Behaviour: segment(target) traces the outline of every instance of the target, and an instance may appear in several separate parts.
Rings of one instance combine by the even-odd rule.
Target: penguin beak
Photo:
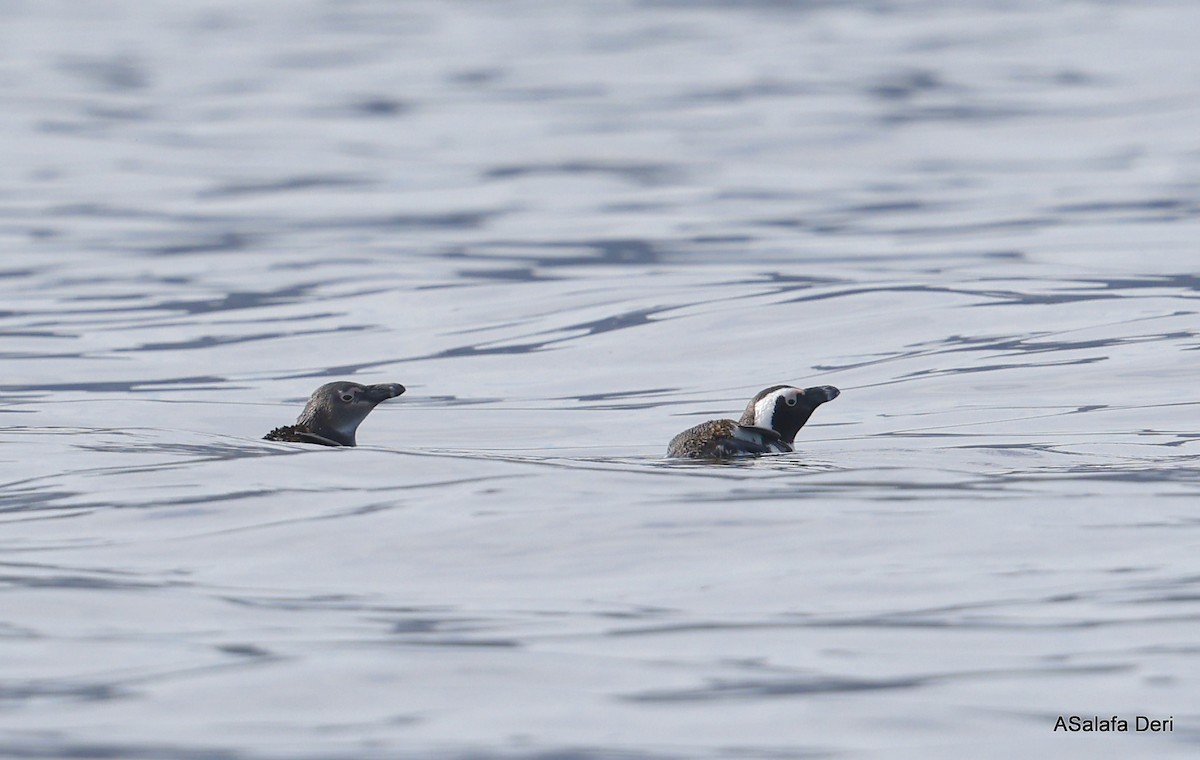
[[[830,386],[817,386],[804,389],[805,396],[815,401],[819,404],[831,401],[839,396],[840,392],[836,387]]]
[[[385,400],[402,395],[407,390],[403,385],[396,383],[380,384],[364,387],[365,393],[365,398],[377,404]]]

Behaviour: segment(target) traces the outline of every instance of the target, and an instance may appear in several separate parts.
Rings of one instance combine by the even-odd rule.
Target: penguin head
[[[403,394],[406,390],[403,385],[392,383],[388,384],[366,385],[345,381],[337,381],[323,385],[313,392],[296,423],[306,426],[313,432],[345,446],[354,446],[357,427],[380,402]]]
[[[740,425],[769,429],[777,432],[786,443],[792,444],[797,433],[806,423],[816,408],[840,395],[840,391],[832,386],[818,386],[803,389],[791,386],[777,385],[762,390],[750,401],[739,421]]]

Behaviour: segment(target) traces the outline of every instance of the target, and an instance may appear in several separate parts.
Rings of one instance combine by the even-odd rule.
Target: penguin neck
[[[306,409],[296,423],[315,434],[344,446],[356,446],[356,431],[361,419],[353,420],[333,420],[327,410],[314,410]]]

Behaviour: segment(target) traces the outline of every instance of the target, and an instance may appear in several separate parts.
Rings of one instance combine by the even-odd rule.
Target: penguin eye
[[[353,393],[346,391],[341,396],[341,400],[348,403],[353,401],[355,397]]]
[[[795,406],[798,400],[794,397],[787,397],[785,403],[789,406]]]

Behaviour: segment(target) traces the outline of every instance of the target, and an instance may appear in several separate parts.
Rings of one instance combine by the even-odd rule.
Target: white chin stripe
[[[777,391],[774,393],[770,394],[757,402],[754,408],[754,424],[758,427],[774,430],[773,419],[777,401],[781,396],[784,391]]]

